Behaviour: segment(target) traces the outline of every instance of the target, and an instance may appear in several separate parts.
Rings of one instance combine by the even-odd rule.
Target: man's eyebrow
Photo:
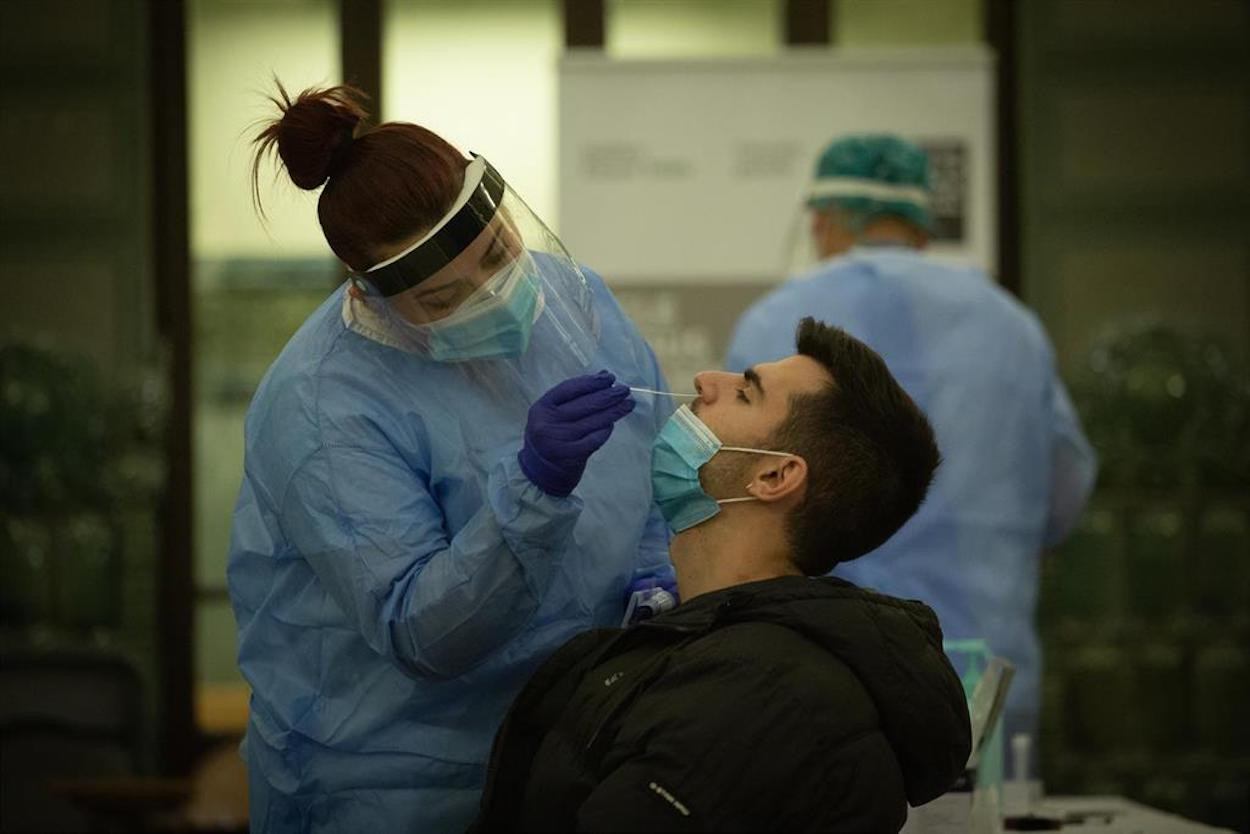
[[[743,373],[744,379],[758,390],[761,397],[765,396],[765,393],[760,376],[756,371],[754,367],[748,367]]]

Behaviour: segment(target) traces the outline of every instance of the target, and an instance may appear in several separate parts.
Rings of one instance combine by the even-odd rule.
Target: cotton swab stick
[[[631,386],[630,391],[638,393],[648,393],[663,396],[667,396],[677,398],[696,398],[700,395],[693,393],[683,393],[662,391],[648,388]]]

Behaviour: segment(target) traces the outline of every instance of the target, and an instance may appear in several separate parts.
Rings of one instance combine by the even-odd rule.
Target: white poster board
[[[571,251],[615,284],[677,281],[689,284],[776,281],[786,274],[792,249],[788,238],[797,224],[801,196],[819,152],[834,137],[847,132],[890,131],[930,148],[935,172],[935,204],[943,230],[931,252],[991,269],[995,262],[994,207],[993,57],[985,48],[823,51],[756,59],[616,60],[597,54],[572,54],[561,60],[559,76],[559,231]]]

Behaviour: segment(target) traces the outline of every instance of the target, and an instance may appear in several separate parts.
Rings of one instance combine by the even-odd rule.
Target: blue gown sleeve
[[[280,502],[283,531],[366,642],[410,674],[448,679],[463,674],[519,633],[537,610],[581,511],[581,499],[551,497],[529,482],[512,455],[506,455],[487,475],[485,503],[453,539],[447,536],[440,507],[419,472],[412,470],[380,436],[350,446],[324,445],[311,454],[293,475]]]
[[[1079,419],[1064,385],[1057,375],[1052,375],[1049,394],[1052,436],[1050,501],[1045,539],[1046,547],[1056,546],[1066,538],[1075,526],[1087,502],[1094,485],[1097,469],[1097,456],[1082,431]]]

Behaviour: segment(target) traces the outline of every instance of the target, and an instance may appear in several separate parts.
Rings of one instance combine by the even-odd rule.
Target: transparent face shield
[[[823,177],[811,182],[802,195],[787,237],[785,257],[788,275],[802,274],[828,258],[844,253],[855,245],[866,219],[879,214],[907,215],[913,211],[929,211],[930,193],[923,187],[885,183],[858,177]],[[829,246],[836,251],[827,252]]]
[[[525,390],[587,372],[597,345],[597,325],[587,278],[559,241],[483,157],[476,157],[466,166],[463,190],[441,221],[403,251],[352,277],[355,328],[378,340],[440,366],[455,366],[475,380],[504,385],[524,379]]]
[[[811,269],[823,259],[817,245],[817,225],[818,221],[817,210],[806,202],[802,202],[792,217],[784,246],[783,261],[786,271],[786,277],[801,274]]]

